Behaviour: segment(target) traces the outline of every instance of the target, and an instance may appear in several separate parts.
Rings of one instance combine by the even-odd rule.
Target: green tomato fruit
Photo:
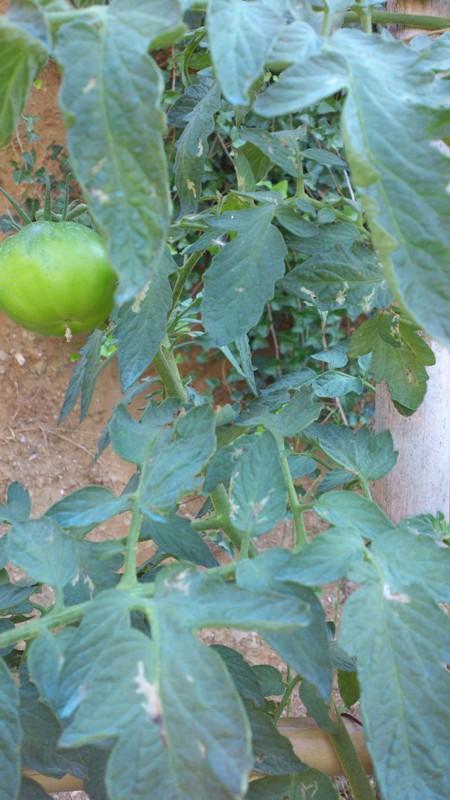
[[[41,335],[71,338],[71,334],[77,334],[91,331],[105,322],[113,306],[113,298],[117,277],[110,264],[102,240],[95,232],[79,223],[39,221],[26,226],[0,244],[0,306],[9,317],[23,327]]]

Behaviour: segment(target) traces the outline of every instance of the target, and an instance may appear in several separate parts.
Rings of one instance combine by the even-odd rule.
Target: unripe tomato
[[[90,331],[105,322],[113,305],[113,298],[117,277],[110,264],[103,244],[97,233],[79,223],[39,221],[25,226],[18,233],[7,238],[0,246],[0,306],[9,317],[23,327],[36,333],[49,336],[68,336]]]

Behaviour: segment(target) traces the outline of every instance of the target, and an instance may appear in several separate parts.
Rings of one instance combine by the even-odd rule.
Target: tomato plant
[[[105,322],[113,305],[113,297],[117,278],[108,260],[102,240],[94,231],[78,223],[66,222],[38,221],[22,228],[19,232],[5,240],[0,247],[0,307],[12,319],[24,327],[36,333],[49,336],[69,336],[92,330]]]
[[[59,778],[67,773],[81,780],[91,799],[258,800],[337,799],[336,788],[310,755],[303,763],[279,723],[294,694],[331,742],[355,800],[373,800],[374,792],[340,712],[359,714],[379,794],[385,800],[444,800],[446,790],[449,620],[442,607],[449,602],[449,526],[438,509],[394,524],[372,500],[372,484],[391,472],[398,458],[389,432],[349,426],[341,401],[385,380],[399,414],[412,416],[424,398],[433,354],[419,330],[449,344],[449,158],[432,144],[448,127],[449,21],[417,16],[416,24],[440,30],[436,40],[420,37],[409,46],[375,26],[412,20],[362,3],[255,0],[79,2],[74,10],[61,0],[15,0],[0,24],[0,51],[5,88],[0,117],[0,141],[10,137],[32,82],[51,54],[63,72],[60,99],[72,168],[119,279],[111,331],[93,330],[75,364],[61,413],[62,420],[81,398],[81,418],[85,415],[105,358],[117,358],[123,393],[100,440],[98,455],[108,446],[133,468],[133,476],[118,495],[104,486],[84,486],[58,500],[41,517],[32,517],[29,491],[12,482],[0,514],[6,530],[0,538],[0,800],[42,799],[42,790],[25,770]],[[286,294],[321,319],[322,327],[299,364],[279,358],[271,383],[257,385],[251,343],[268,303]],[[186,339],[227,358],[246,384],[245,403],[216,407],[179,376],[176,355]],[[235,648],[205,646],[196,634],[213,626],[258,631],[286,666],[283,672],[249,664]],[[324,614],[319,587],[344,580],[354,584],[336,631]],[[131,521],[125,537],[107,542],[90,535],[99,525],[122,513]],[[290,546],[261,548],[261,537],[281,523],[291,526]],[[162,74],[151,52],[155,43],[175,41]],[[350,323],[329,346],[327,320],[345,314]],[[188,520],[179,506],[188,495],[203,499],[197,518]],[[137,568],[140,544],[152,540],[155,554]],[[47,608],[38,600],[42,586],[52,587],[55,601]],[[321,518],[325,532],[314,536],[310,512]],[[10,577],[10,564],[25,573],[19,583]],[[129,407],[136,396],[144,397],[135,415]],[[143,376],[152,363],[158,378]]]

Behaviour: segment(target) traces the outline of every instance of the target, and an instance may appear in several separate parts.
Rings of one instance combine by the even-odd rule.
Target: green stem
[[[374,794],[373,789],[357,754],[350,736],[340,715],[335,711],[333,718],[336,725],[336,730],[332,733],[328,733],[331,743],[342,766],[345,775],[349,783],[354,800],[374,800]]]
[[[358,13],[360,14],[362,29],[365,33],[370,34],[372,33],[372,20],[371,7],[363,2],[365,1],[359,0],[360,5],[360,9]]]
[[[80,203],[73,209],[68,211],[65,218],[67,221],[71,221],[86,212],[88,212],[88,207],[86,204]]]
[[[153,362],[158,372],[165,390],[168,396],[178,397],[182,403],[186,403],[188,398],[187,393],[183,385],[178,369],[175,357],[169,346],[169,342],[166,336]]]
[[[368,481],[361,475],[357,475],[359,476],[356,476],[359,480],[362,489],[365,497],[370,500],[372,500],[372,495],[369,486]]]
[[[8,200],[22,219],[24,220],[25,224],[31,224],[32,220],[27,213],[8,192],[0,185],[0,191]]]
[[[206,250],[201,250],[192,254],[186,261],[181,268],[178,273],[173,291],[173,298],[172,309],[176,307],[182,293],[185,284],[189,276],[205,251]]]
[[[244,540],[243,534],[235,527],[231,521],[230,516],[231,507],[229,498],[224,486],[221,484],[211,492],[210,496],[213,503],[217,518],[221,523],[219,527],[224,531],[230,540],[237,548],[241,554]],[[259,551],[254,543],[250,539],[248,545],[248,556],[253,557],[257,556]]]
[[[11,646],[20,641],[27,641],[36,637],[45,629],[51,629],[71,624],[78,621],[83,615],[84,611],[89,604],[89,601],[63,609],[53,610],[38,620],[33,621],[2,634],[0,634],[0,649]]]
[[[297,675],[288,683],[278,706],[273,716],[274,723],[277,724],[279,721],[284,710],[288,704],[290,700],[293,691],[295,687],[302,679],[300,675]]]
[[[284,445],[284,440],[282,436],[277,435],[275,438],[277,445],[285,486],[288,492],[289,504],[293,515],[295,534],[295,543],[293,549],[295,551],[302,549],[308,542],[302,516],[303,507],[299,502],[297,494],[292,478]]]
[[[325,37],[329,37],[331,33],[332,21],[332,15],[329,8],[327,6],[324,11],[321,31],[321,35]]]
[[[450,28],[450,18],[446,17],[424,16],[413,14],[379,11],[374,10],[371,15],[372,19],[372,24],[396,24],[408,27],[419,28],[433,30],[440,30],[446,28]],[[344,17],[344,24],[351,24],[359,22],[360,18],[358,12],[348,12]]]
[[[211,515],[196,519],[191,521],[191,525],[194,529],[198,531],[217,530],[222,527],[222,518],[216,515]]]
[[[295,142],[297,158],[298,168],[296,186],[296,197],[303,197],[305,194],[303,164],[301,151],[299,147],[297,142]]]
[[[137,552],[143,516],[143,513],[140,511],[137,497],[132,498],[132,517],[127,540],[125,562],[124,571],[118,586],[121,589],[128,589],[137,585],[138,583],[136,571]]]

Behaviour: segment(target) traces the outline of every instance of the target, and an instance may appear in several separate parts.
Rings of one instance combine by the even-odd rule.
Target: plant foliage
[[[59,100],[66,127],[68,156],[93,222],[104,239],[119,282],[109,330],[92,332],[75,366],[61,413],[62,420],[81,397],[81,418],[87,412],[104,359],[118,358],[123,394],[98,445],[135,466],[135,474],[119,496],[103,486],[80,487],[34,519],[27,489],[13,482],[0,509],[0,784],[0,800],[40,800],[48,795],[22,769],[60,778],[66,773],[82,778],[91,800],[146,800],[150,795],[173,800],[336,799],[336,789],[325,774],[302,762],[275,726],[297,686],[308,713],[329,734],[357,800],[374,797],[338,714],[358,702],[380,797],[387,800],[444,800],[448,752],[449,622],[442,605],[449,602],[448,526],[441,517],[421,516],[394,526],[371,499],[370,483],[389,473],[397,459],[389,431],[374,435],[368,425],[349,426],[345,411],[370,383],[386,381],[400,414],[413,414],[423,399],[433,353],[417,329],[450,344],[449,159],[435,144],[448,122],[449,33],[404,44],[371,22],[371,3],[220,0],[113,0],[109,3],[15,0],[0,21],[0,144],[12,137],[32,84],[49,57],[56,59],[63,75]],[[245,383],[245,403],[216,407],[178,375],[176,349],[189,342],[224,355]],[[207,627],[257,631],[285,664],[284,674],[266,665],[251,666],[233,647],[204,645],[198,634]],[[261,381],[251,361],[273,326],[273,311],[290,307],[289,343],[270,380]],[[322,585],[349,580],[357,587],[346,602],[337,635],[327,622],[319,598]],[[131,519],[125,538],[101,543],[90,536],[97,526],[122,513]],[[292,546],[260,548],[260,538],[281,523],[291,525]],[[180,502],[188,495],[202,497],[203,506],[195,520],[180,514]],[[139,543],[153,540],[154,556],[136,568]],[[327,530],[313,537],[307,512],[313,508]],[[336,710],[331,693],[336,674],[343,704]],[[128,406],[137,395],[143,395],[141,414],[133,416]],[[52,587],[51,606],[40,603],[42,586]],[[19,582],[10,579],[9,563],[23,571]],[[152,362],[159,378],[142,377]]]

